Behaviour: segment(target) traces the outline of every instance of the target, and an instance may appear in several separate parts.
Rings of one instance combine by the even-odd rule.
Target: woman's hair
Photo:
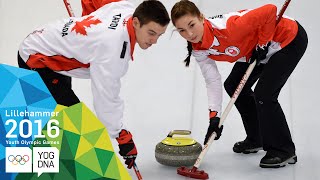
[[[181,0],[175,4],[171,10],[171,19],[174,26],[175,24],[175,22],[180,18],[186,15],[190,15],[195,16],[200,18],[201,16],[200,10],[197,7],[194,3],[188,0]],[[187,47],[188,53],[187,57],[184,61],[186,66],[188,67],[190,63],[190,59],[192,51],[192,43],[188,41],[188,43]]]
[[[134,14],[133,12],[133,17],[137,17],[138,18],[140,22],[140,26],[147,24],[152,21],[161,25],[164,26],[168,25],[170,21],[169,15],[165,7],[160,1],[156,0],[145,0],[136,8]]]

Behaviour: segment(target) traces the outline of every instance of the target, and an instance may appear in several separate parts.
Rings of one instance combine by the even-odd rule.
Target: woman
[[[235,143],[233,151],[237,153],[254,153],[263,148],[267,153],[260,161],[260,167],[267,168],[284,167],[287,163],[294,164],[298,161],[295,152],[295,146],[292,140],[285,116],[278,100],[279,93],[305,52],[308,40],[306,32],[298,22],[289,17],[285,16],[276,25],[276,16],[277,10],[276,6],[270,4],[251,10],[244,10],[207,18],[203,16],[193,2],[186,0],[182,0],[175,4],[171,11],[171,18],[173,23],[182,37],[188,41],[188,48],[189,54],[185,61],[187,67],[190,62],[190,57],[191,53],[195,58],[200,67],[206,82],[208,95],[210,117],[210,121],[207,133],[205,139],[205,143],[214,131],[217,135],[217,139],[221,136],[222,128],[217,128],[220,120],[222,97],[222,88],[221,77],[216,66],[215,61],[227,61],[235,64],[230,74],[223,85],[228,93],[231,97],[250,63],[256,60],[257,64],[237,100],[235,104],[241,115],[247,136],[245,140]],[[257,81],[254,91],[250,88]]]

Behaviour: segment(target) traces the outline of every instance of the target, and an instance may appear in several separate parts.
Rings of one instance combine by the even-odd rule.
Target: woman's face
[[[192,42],[193,43],[197,43],[202,40],[204,28],[203,24],[204,20],[204,18],[191,15],[192,14],[188,14],[186,15],[185,15],[176,20],[175,25],[175,26],[182,37],[188,41]]]

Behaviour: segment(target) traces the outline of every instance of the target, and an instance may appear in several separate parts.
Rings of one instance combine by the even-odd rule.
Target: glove
[[[251,57],[248,62],[251,64],[256,60],[256,64],[257,66],[260,65],[261,60],[265,59],[268,52],[268,49],[271,43],[269,42],[268,41],[267,45],[257,45],[254,51],[253,52]]]
[[[117,138],[116,139],[119,145],[119,149],[120,149],[119,153],[124,159],[128,169],[131,169],[137,156],[137,150],[133,140],[132,139],[132,135],[129,131],[122,129],[120,133],[119,132],[119,137]]]
[[[216,111],[210,111],[210,121],[206,136],[205,137],[204,144],[206,144],[209,138],[212,134],[214,132],[218,135],[215,138],[215,140],[218,140],[220,138],[223,128],[223,124],[219,129],[219,125],[220,119],[219,117],[216,117],[217,113]]]

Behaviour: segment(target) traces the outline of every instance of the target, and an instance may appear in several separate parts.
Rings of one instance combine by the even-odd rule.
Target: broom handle
[[[133,166],[135,172],[138,179],[138,180],[142,180],[142,176],[135,162]]]
[[[69,1],[70,0],[63,0],[64,3],[68,13],[70,17],[75,17],[75,15],[71,7],[71,5]]]

